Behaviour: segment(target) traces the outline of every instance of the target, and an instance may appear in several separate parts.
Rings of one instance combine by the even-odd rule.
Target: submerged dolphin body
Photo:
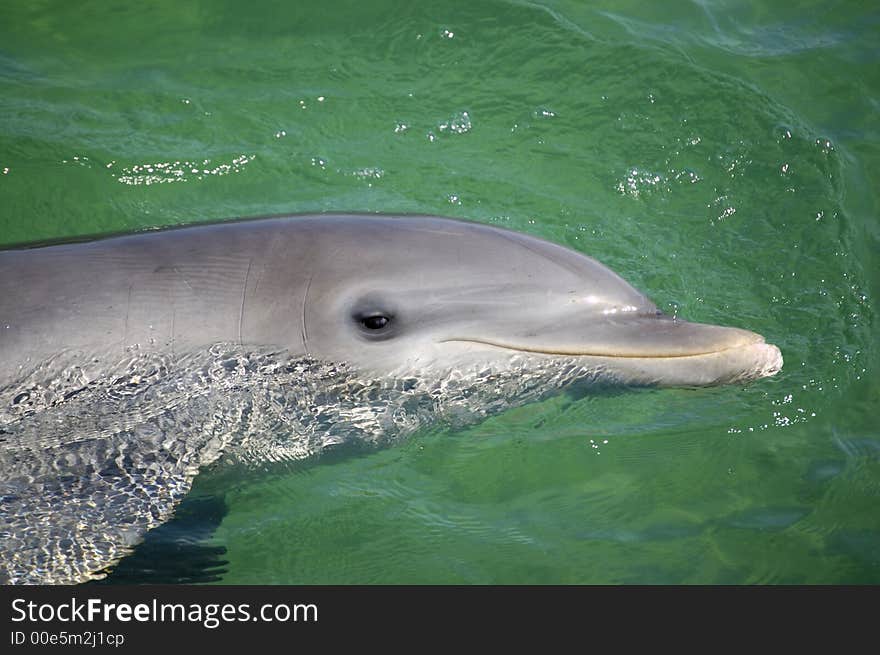
[[[740,329],[690,323],[663,315],[649,299],[596,260],[543,240],[491,226],[434,217],[321,215],[268,218],[181,228],[0,253],[0,583],[70,583],[100,577],[152,528],[168,519],[200,468],[226,453],[246,461],[307,457],[337,443],[394,441],[431,421],[471,421],[576,384],[595,382],[626,385],[703,386],[750,380],[774,374],[783,366],[780,351],[757,334]]]

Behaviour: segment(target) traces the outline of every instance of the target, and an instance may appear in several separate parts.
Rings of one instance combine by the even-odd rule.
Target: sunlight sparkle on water
[[[121,176],[111,173],[120,183],[130,185],[147,185],[190,181],[194,179],[201,180],[208,176],[221,176],[240,172],[244,166],[254,160],[255,156],[243,154],[234,158],[228,163],[212,164],[212,159],[204,159],[200,161],[174,160],[174,161],[139,164],[123,168]]]

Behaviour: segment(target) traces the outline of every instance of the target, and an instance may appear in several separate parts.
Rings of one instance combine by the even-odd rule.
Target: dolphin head
[[[558,361],[578,367],[588,377],[611,383],[666,386],[704,386],[756,379],[776,373],[783,366],[780,350],[749,330],[688,322],[663,314],[649,299],[608,268],[590,257],[544,240],[492,226],[432,217],[343,217],[321,223],[311,251],[312,271],[303,305],[302,335],[306,352],[385,375],[405,375],[432,369],[499,369],[526,358],[547,367]]]

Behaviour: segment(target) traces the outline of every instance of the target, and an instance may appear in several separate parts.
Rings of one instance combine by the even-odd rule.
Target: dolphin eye
[[[360,321],[364,327],[370,330],[381,330],[387,326],[388,326],[391,320],[389,316],[382,315],[363,316]]]
[[[392,306],[377,294],[371,294],[353,303],[350,309],[350,320],[361,338],[371,341],[383,341],[400,336],[402,324],[396,307]]]

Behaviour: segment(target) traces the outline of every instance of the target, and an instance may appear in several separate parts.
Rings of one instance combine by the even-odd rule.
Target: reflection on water
[[[165,523],[188,492],[197,471],[224,456],[258,468],[272,462],[306,459],[338,445],[356,444],[360,447],[394,443],[433,423],[463,426],[507,408],[537,400],[595,375],[572,358],[546,358],[515,354],[503,366],[414,371],[409,377],[370,378],[347,366],[273,352],[255,352],[234,344],[220,344],[179,357],[136,351],[112,365],[79,352],[64,352],[48,362],[40,363],[0,390],[2,438],[0,442],[0,506],[2,521],[0,557],[4,582],[71,583],[90,579],[131,550],[147,531]]]

